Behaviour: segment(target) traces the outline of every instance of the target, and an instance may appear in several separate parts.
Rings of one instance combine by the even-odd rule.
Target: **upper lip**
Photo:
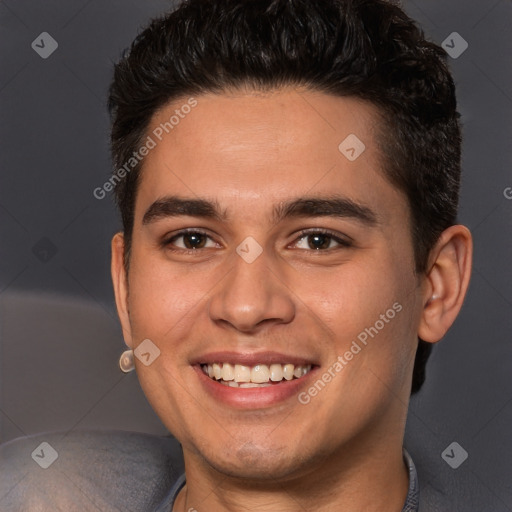
[[[247,366],[254,366],[258,364],[294,364],[295,366],[302,365],[316,365],[315,361],[310,358],[280,353],[273,351],[247,352],[219,351],[215,352],[209,352],[195,357],[191,360],[191,364],[205,364],[222,363],[237,364]]]

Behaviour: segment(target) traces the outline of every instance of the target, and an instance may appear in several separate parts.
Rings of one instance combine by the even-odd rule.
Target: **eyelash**
[[[331,251],[337,249],[345,248],[349,248],[353,246],[353,242],[347,238],[343,238],[331,231],[324,229],[320,228],[316,229],[311,229],[302,230],[299,234],[297,238],[295,243],[308,236],[315,235],[321,235],[328,236],[332,240],[339,244],[339,246],[334,248],[322,250],[312,250],[306,251],[315,253],[318,252],[326,252]]]
[[[328,230],[319,228],[320,229],[309,229],[300,231],[294,242],[295,244],[307,236],[318,235],[322,235],[330,237],[334,241],[340,245],[338,247],[318,250],[310,249],[311,250],[301,249],[311,253],[324,252],[330,252],[337,249],[345,248],[349,248],[353,246],[353,242],[347,239],[342,238],[333,232]],[[184,254],[196,254],[202,249],[193,249],[173,248],[172,243],[178,239],[188,234],[195,234],[205,236],[211,239],[213,238],[206,232],[199,229],[186,229],[188,230],[183,230],[162,241],[162,247],[172,252],[178,252]]]

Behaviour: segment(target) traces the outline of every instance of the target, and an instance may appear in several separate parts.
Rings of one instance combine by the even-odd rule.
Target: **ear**
[[[423,300],[423,308],[418,333],[419,338],[431,343],[436,343],[444,336],[453,323],[460,310],[468,288],[472,265],[472,258],[473,246],[471,232],[463,225],[454,225],[444,231],[430,254],[428,272],[426,276],[425,289]]]
[[[133,342],[129,317],[128,300],[128,289],[127,274],[124,262],[124,250],[125,242],[123,233],[120,232],[114,235],[111,245],[111,272],[118,315],[121,323],[125,343],[128,347],[133,348]]]

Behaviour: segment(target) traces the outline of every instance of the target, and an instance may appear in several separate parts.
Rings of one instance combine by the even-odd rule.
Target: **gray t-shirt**
[[[137,433],[113,431],[73,431],[69,432],[52,432],[23,437],[0,445],[0,512],[171,512],[178,492],[185,484],[183,456],[180,444],[172,436],[156,436]],[[404,461],[409,469],[409,492],[402,512],[418,512],[419,494],[416,468],[409,454],[404,450]],[[438,506],[425,508],[422,503],[422,512],[454,510]]]

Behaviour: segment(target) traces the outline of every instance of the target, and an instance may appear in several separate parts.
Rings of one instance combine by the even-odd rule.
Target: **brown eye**
[[[165,247],[172,250],[180,250],[191,251],[214,247],[217,246],[210,236],[205,233],[193,231],[185,231],[175,235],[162,243]]]
[[[340,249],[353,246],[350,242],[332,233],[319,231],[309,232],[303,232],[296,243],[296,248],[317,251],[325,251],[335,249]]]
[[[183,239],[184,245],[187,249],[198,249],[202,248],[206,245],[206,241],[207,237],[205,235],[198,233],[188,233],[183,235]]]
[[[332,240],[332,236],[321,234],[316,234],[312,235],[307,236],[309,248],[316,250],[324,249],[328,249]]]

